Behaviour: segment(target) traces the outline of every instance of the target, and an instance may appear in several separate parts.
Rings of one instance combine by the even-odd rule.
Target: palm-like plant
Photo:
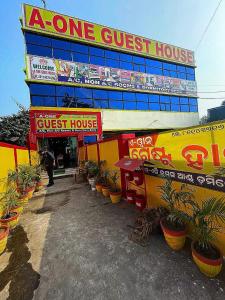
[[[212,248],[212,243],[216,238],[216,234],[224,231],[224,227],[219,224],[225,223],[225,203],[224,198],[218,198],[212,197],[202,202],[202,204],[200,205],[196,203],[192,203],[192,208],[193,212],[191,220],[192,221],[193,229],[192,236],[193,234],[193,239],[198,245],[202,250]]]
[[[112,182],[112,186],[111,191],[114,192],[119,192],[120,190],[117,185],[118,179],[119,179],[119,175],[117,171],[118,170],[113,170],[112,172],[111,170],[110,177],[110,178]]]
[[[183,206],[187,207],[188,205],[192,205],[193,201],[193,192],[189,189],[188,188],[186,184],[182,184],[180,188],[178,190],[174,188],[173,189],[172,181],[170,178],[165,178],[165,182],[162,186],[158,186],[161,193],[161,197],[167,204],[170,212],[166,219],[176,228],[178,228],[183,227],[185,222],[190,221],[190,215],[183,211],[177,208],[179,207],[183,205]]]
[[[15,187],[11,185],[7,185],[6,191],[3,193],[1,193],[0,202],[3,209],[3,214],[5,218],[9,218],[10,217],[10,213],[11,209],[17,206],[18,202],[19,195],[17,192]]]

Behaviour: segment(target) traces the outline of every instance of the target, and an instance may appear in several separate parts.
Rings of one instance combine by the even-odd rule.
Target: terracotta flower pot
[[[20,205],[24,206],[28,204],[29,199],[27,194],[23,194],[25,195],[20,195],[19,200],[18,198],[19,205]]]
[[[160,222],[161,227],[164,234],[165,239],[167,243],[170,247],[171,248],[176,251],[182,249],[185,243],[186,237],[186,230],[172,230],[167,227],[165,223],[165,219],[162,219]]]
[[[110,198],[112,203],[115,204],[119,202],[120,202],[122,194],[122,192],[121,191],[115,192],[110,191]]]
[[[4,251],[6,247],[9,231],[9,227],[4,225],[0,225],[0,253],[1,255]]]
[[[100,183],[96,183],[96,188],[97,192],[101,193],[102,191],[102,184]]]
[[[35,188],[35,192],[39,191],[43,186],[43,182],[41,181],[37,181],[39,182],[36,182]]]
[[[191,246],[192,252],[192,256],[194,261],[201,272],[208,277],[210,277],[212,278],[218,275],[220,272],[222,268],[223,259],[221,254],[219,250],[217,249],[220,254],[220,257],[216,259],[213,259],[207,258],[198,252],[197,251],[195,248],[195,242],[192,242]]]
[[[15,214],[11,217],[6,219],[0,219],[0,223],[3,225],[4,225],[8,226],[10,230],[16,227],[18,223],[19,219],[19,214],[16,212],[12,212]]]
[[[11,209],[12,212],[17,212],[20,216],[22,213],[24,208],[21,204],[20,206],[17,206]]]
[[[132,173],[127,171],[125,174],[126,180],[131,181],[133,180],[133,174]]]
[[[141,211],[146,207],[146,201],[145,196],[140,194],[136,194],[135,197],[135,204],[137,209]]]
[[[130,190],[132,189],[126,191],[126,196],[127,202],[131,204],[135,204],[135,202],[136,190]]]
[[[106,186],[102,186],[102,193],[105,197],[109,197],[110,193],[110,188]]]
[[[142,185],[144,181],[144,176],[142,172],[134,172],[133,177],[133,179],[136,185]]]
[[[31,199],[33,195],[35,188],[36,187],[29,187],[31,188],[27,188],[26,192],[29,200],[30,199]]]

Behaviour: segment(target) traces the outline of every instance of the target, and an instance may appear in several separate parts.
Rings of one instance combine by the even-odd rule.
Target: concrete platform
[[[168,248],[162,236],[158,235],[151,237],[149,245],[145,247],[140,246],[127,239],[131,229],[126,225],[133,225],[135,219],[138,214],[132,207],[124,203],[114,205],[107,199],[89,190],[88,186],[84,184],[74,184],[72,178],[64,178],[56,181],[54,186],[34,197],[20,220],[20,224],[14,231],[9,240],[6,252],[0,256],[0,299],[69,300],[119,300],[153,299],[160,300],[196,300],[225,300],[225,273],[224,269],[217,279],[209,279],[200,273],[191,258],[189,247],[179,252],[175,252]]]

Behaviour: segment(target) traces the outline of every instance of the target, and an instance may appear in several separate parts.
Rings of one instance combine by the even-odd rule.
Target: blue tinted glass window
[[[63,49],[54,49],[53,52],[53,57],[56,58],[60,59],[67,60],[71,61],[72,59],[71,52],[62,50]]]
[[[113,91],[109,91],[108,94],[109,99],[112,100],[122,100],[122,92]]]
[[[178,78],[182,79],[186,79],[186,73],[179,73],[178,71]]]
[[[160,104],[156,103],[150,103],[149,106],[150,111],[151,110],[155,110],[159,111],[160,109]]]
[[[60,107],[77,107],[77,102],[75,98],[76,97],[65,95],[67,96],[61,97],[56,97],[57,102],[57,106]]]
[[[102,57],[94,56],[90,56],[90,62],[91,64],[100,65],[104,66],[105,64],[105,59]]]
[[[88,54],[88,46],[76,43],[71,43],[71,50],[77,52],[85,54]]]
[[[149,102],[148,101],[149,94],[148,96],[148,94],[140,93],[136,93],[136,97],[137,101]]]
[[[114,109],[123,109],[123,102],[121,101],[117,101],[109,100],[109,108]]]
[[[186,77],[187,80],[195,80],[195,75],[191,74],[187,74]]]
[[[190,112],[198,112],[198,107],[196,106],[192,106],[191,104],[190,108]]]
[[[180,111],[180,106],[175,104],[171,104],[171,111]]]
[[[145,67],[146,66],[139,65],[139,71],[143,73],[145,73],[146,72]]]
[[[103,49],[89,46],[89,54],[91,55],[100,56],[104,57],[104,50]]]
[[[78,62],[89,63],[89,59],[88,55],[79,53],[73,53],[73,61]]]
[[[167,111],[171,111],[170,104],[166,104],[165,107],[166,112]]]
[[[188,98],[182,97],[180,97],[180,104],[188,104]]]
[[[149,95],[149,102],[159,102],[159,95]]]
[[[160,109],[161,111],[165,111],[166,109],[166,105],[164,104],[160,104]]]
[[[105,50],[105,57],[108,58],[115,59],[119,60],[119,53],[115,51]]]
[[[109,108],[108,101],[103,100],[99,100],[100,104],[100,107],[104,109],[105,109]]]
[[[133,64],[128,62],[121,61],[120,64],[120,68],[128,70],[133,70]]]
[[[170,103],[170,99],[169,96],[160,96],[160,102],[163,103]]]
[[[162,69],[154,68],[152,68],[152,74],[163,75],[163,73]]]
[[[179,97],[171,96],[170,99],[171,103],[174,104],[179,104]]]
[[[137,56],[133,56],[133,62],[136,64],[140,64],[144,65],[145,63],[145,58]]]
[[[46,95],[55,96],[55,87],[54,85],[40,84],[30,84],[29,87],[30,89],[30,93],[33,95]]]
[[[108,92],[104,90],[99,90],[95,89],[97,90],[94,89],[93,92],[93,98],[100,99],[108,99]]]
[[[197,105],[197,99],[195,98],[189,98],[189,104],[192,105]]]
[[[136,110],[136,102],[124,102],[124,109],[127,110]]]
[[[188,112],[189,110],[189,106],[187,105],[181,105],[181,111],[184,112]]]
[[[121,61],[132,62],[132,56],[128,54],[120,53],[120,59]]]
[[[175,78],[179,77],[178,76],[176,71],[170,71],[170,76]]]
[[[80,108],[91,108],[95,107],[93,105],[93,101],[89,99],[77,99],[77,107]]]
[[[39,46],[37,45],[27,44],[27,54],[42,56],[47,57],[52,57],[52,49],[47,47]]]
[[[150,59],[146,59],[146,65],[152,67],[158,68],[162,68],[162,62],[155,60]]]
[[[31,97],[32,105],[37,106],[45,106],[56,107],[56,101],[55,97],[41,96],[33,96]]]
[[[73,87],[61,86],[56,86],[56,95],[59,96],[66,96],[64,95],[68,96],[66,95],[70,96],[74,96],[74,89]]]
[[[99,100],[94,100],[93,102],[94,108],[101,108],[101,101]]]
[[[167,63],[163,63],[163,68],[167,70],[168,70],[172,69],[170,67],[171,64]]]
[[[148,110],[148,103],[144,102],[142,102],[138,101],[137,104],[137,110]]]
[[[59,39],[52,39],[52,46],[53,48],[57,48],[65,50],[71,50],[71,44],[70,42]]]
[[[126,101],[135,101],[136,99],[135,93],[127,92],[123,92],[123,99]]]
[[[105,65],[111,67],[115,68],[119,68],[120,66],[120,64],[118,60],[110,59],[106,58],[105,61]]]
[[[180,65],[177,65],[177,71],[182,72],[186,72],[185,67]]]
[[[164,76],[166,76],[170,77],[170,71],[166,70],[164,70],[163,73]]]
[[[92,89],[81,88],[77,88],[76,87],[75,92],[76,97],[83,98],[92,98]]]
[[[140,65],[133,65],[133,70],[137,72],[139,72],[140,71],[139,66]]]
[[[194,75],[195,73],[195,69],[191,67],[186,67],[186,71],[189,75],[190,74]]]
[[[84,136],[84,143],[86,144],[93,143],[97,141],[97,136],[93,135],[95,136]]]
[[[51,46],[51,39],[47,37],[34,34],[27,32],[25,32],[25,37],[26,43],[29,43],[38,45],[47,46]]]

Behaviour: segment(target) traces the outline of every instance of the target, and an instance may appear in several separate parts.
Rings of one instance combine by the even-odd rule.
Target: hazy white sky
[[[134,0],[46,0],[48,8],[63,13],[133,33],[189,49],[195,50],[199,40],[219,1],[217,0]],[[13,99],[16,99],[28,107],[29,105],[29,96],[28,89],[24,81],[24,47],[23,36],[20,28],[19,17],[21,14],[21,5],[23,1],[17,0],[9,0],[1,3],[0,15],[2,22],[0,38],[0,53],[1,61],[0,66],[1,74],[0,115],[9,114],[18,110]],[[225,63],[225,0],[223,0],[221,5],[207,33],[196,54],[197,72],[196,70],[199,95],[205,99],[199,99],[199,106],[200,116],[206,114],[208,108],[220,105],[223,100],[217,98],[225,98],[225,92],[221,93],[199,93],[204,92],[225,91],[225,79],[224,75]],[[38,6],[42,6],[41,0],[28,0],[25,2]],[[217,99],[206,100],[209,96]]]

